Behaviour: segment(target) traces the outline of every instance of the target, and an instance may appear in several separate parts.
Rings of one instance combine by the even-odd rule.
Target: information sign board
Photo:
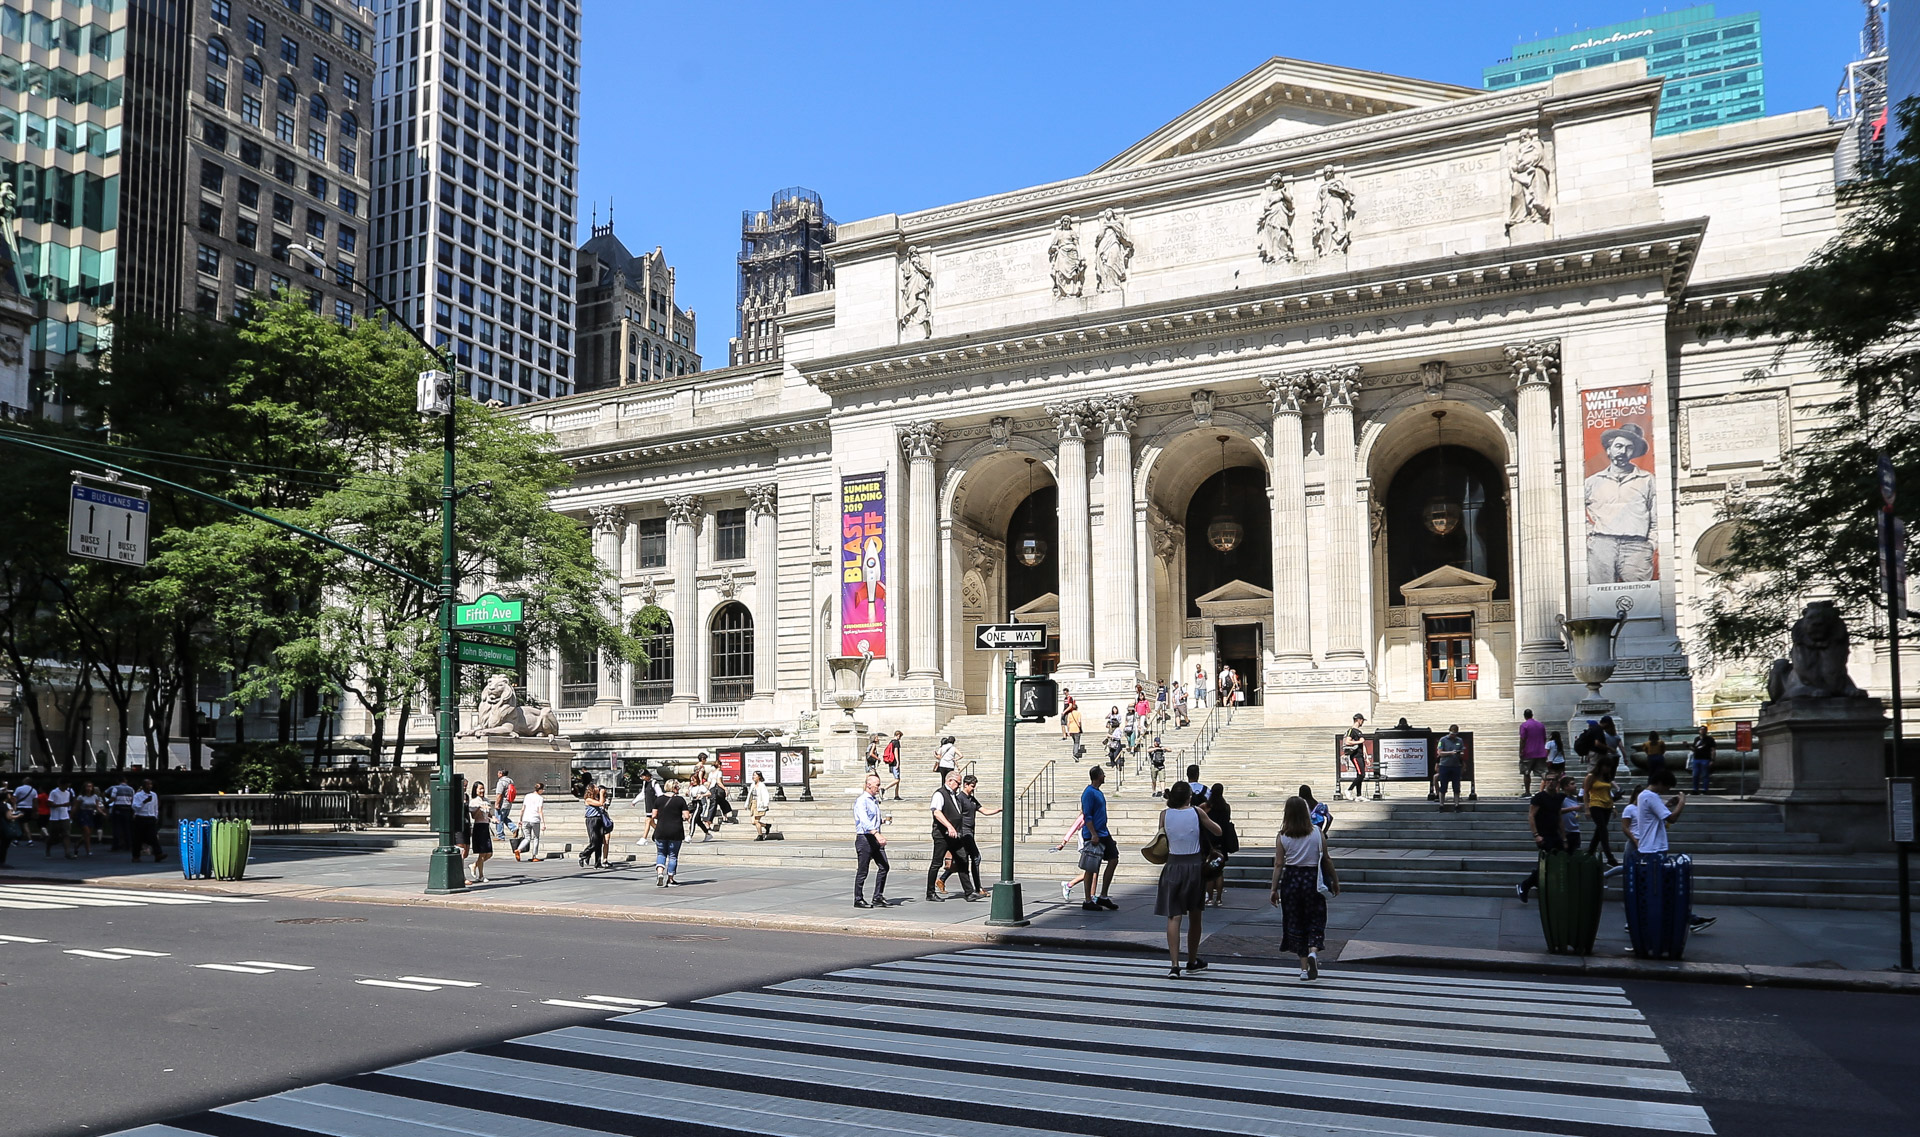
[[[145,499],[75,483],[71,488],[69,550],[70,554],[117,563],[141,566],[147,563],[147,541],[150,506]]]

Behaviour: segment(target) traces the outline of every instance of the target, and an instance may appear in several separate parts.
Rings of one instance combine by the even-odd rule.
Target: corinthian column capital
[[[1103,426],[1104,432],[1109,435],[1130,435],[1134,424],[1137,419],[1136,398],[1133,394],[1111,394],[1092,404],[1091,408]]]
[[[1302,414],[1302,401],[1310,396],[1313,388],[1312,373],[1303,371],[1292,371],[1262,377],[1260,381],[1269,398],[1272,413],[1276,415],[1284,414],[1298,416]]]
[[[626,512],[623,507],[615,505],[601,505],[590,507],[589,511],[592,518],[592,528],[597,533],[617,533],[625,521]]]
[[[670,522],[676,525],[698,526],[703,512],[703,498],[699,495],[676,495],[665,498]]]
[[[1324,404],[1327,409],[1341,408],[1350,410],[1359,392],[1362,368],[1358,365],[1341,365],[1315,369],[1314,378]]]
[[[1542,339],[1504,346],[1503,350],[1515,385],[1525,387],[1536,384],[1549,385],[1557,379],[1560,373],[1560,341],[1556,339]]]
[[[1058,440],[1063,444],[1071,442],[1084,442],[1087,433],[1090,404],[1082,402],[1052,404],[1045,407],[1045,413],[1053,420]]]
[[[749,507],[755,513],[763,516],[772,515],[775,511],[778,490],[777,483],[767,483],[748,487]]]
[[[943,432],[937,422],[923,421],[902,425],[898,431],[900,442],[909,459],[932,461],[945,440]]]

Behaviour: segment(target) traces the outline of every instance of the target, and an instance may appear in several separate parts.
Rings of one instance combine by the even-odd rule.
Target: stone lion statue
[[[559,732],[557,720],[550,707],[522,706],[509,676],[497,674],[487,681],[480,695],[478,707],[470,729],[461,732],[460,737],[507,736],[557,736]]]
[[[1848,671],[1849,633],[1833,601],[1816,601],[1806,606],[1800,619],[1793,625],[1790,658],[1774,660],[1768,673],[1768,699],[1860,697],[1866,693],[1852,683]]]

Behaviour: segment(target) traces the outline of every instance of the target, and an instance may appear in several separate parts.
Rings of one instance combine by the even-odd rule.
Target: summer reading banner
[[[843,656],[857,656],[869,651],[876,658],[886,657],[889,612],[884,569],[887,532],[885,473],[843,476],[841,495],[842,529],[842,600],[841,619]]]

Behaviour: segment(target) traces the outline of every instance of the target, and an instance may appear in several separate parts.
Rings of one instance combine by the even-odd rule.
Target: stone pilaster
[[[1311,660],[1311,613],[1302,401],[1313,393],[1310,373],[1293,372],[1262,378],[1262,385],[1268,394],[1273,418],[1272,547],[1275,652],[1281,664],[1302,665]]]
[[[1139,669],[1140,588],[1136,576],[1138,568],[1131,434],[1137,415],[1134,395],[1116,393],[1093,403],[1091,409],[1102,430],[1103,504],[1103,550],[1097,558],[1101,585],[1094,595],[1097,628],[1100,632],[1100,671],[1135,677]]]
[[[595,557],[603,569],[617,579],[623,574],[621,537],[626,525],[625,508],[615,505],[591,506],[592,540]],[[618,705],[624,701],[623,665],[617,656],[609,652],[602,652],[597,671],[596,703],[602,705]],[[621,614],[617,608],[606,614],[617,622]]]
[[[1087,403],[1049,405],[1046,410],[1054,422],[1059,446],[1056,472],[1058,488],[1058,569],[1060,612],[1060,668],[1063,675],[1082,678],[1092,674],[1092,619],[1089,569],[1091,559],[1089,486],[1086,459]]]
[[[699,530],[703,513],[702,498],[696,494],[667,497],[670,534],[669,567],[674,583],[673,609],[674,671],[672,702],[688,703],[702,701],[699,683],[701,652],[699,608],[696,582]]]
[[[935,459],[945,437],[936,422],[921,422],[901,426],[898,436],[908,459],[906,612],[908,638],[907,679],[937,679],[941,677],[937,635],[939,538]]]
[[[1517,389],[1518,479],[1520,554],[1515,576],[1520,596],[1520,644],[1522,651],[1560,651],[1557,616],[1565,613],[1566,566],[1562,503],[1556,486],[1555,465],[1559,450],[1553,428],[1552,391],[1560,372],[1559,340],[1538,340],[1504,347],[1504,351]]]
[[[748,488],[755,572],[755,667],[753,697],[770,699],[775,693],[777,682],[779,552],[778,540],[777,483],[766,483]]]
[[[1353,409],[1359,390],[1361,369],[1356,364],[1319,369],[1314,374],[1323,400],[1326,455],[1326,561],[1328,576],[1328,603],[1327,653],[1329,660],[1354,662],[1364,658],[1365,617],[1362,573],[1366,544],[1364,509],[1357,492],[1355,431]]]

